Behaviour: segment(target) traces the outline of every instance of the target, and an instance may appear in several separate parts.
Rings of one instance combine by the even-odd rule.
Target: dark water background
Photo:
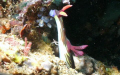
[[[75,4],[73,4],[73,7],[67,10],[68,17],[66,18],[64,18],[64,22],[66,30],[66,34],[68,38],[74,46],[75,45],[80,45],[87,44],[90,46],[85,50],[84,51],[85,53],[94,58],[97,60],[104,62],[105,64],[109,66],[114,65],[118,67],[120,70],[120,64],[119,66],[120,60],[120,1],[118,0],[77,0]]]

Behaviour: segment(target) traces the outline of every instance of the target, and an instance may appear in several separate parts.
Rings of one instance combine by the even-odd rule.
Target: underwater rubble
[[[120,74],[116,67],[112,66],[113,67],[109,67],[105,65],[101,62],[96,60],[85,54],[84,56],[73,56],[75,64],[75,69],[73,68],[68,68],[67,64],[62,60],[58,57],[58,44],[56,40],[57,40],[57,29],[55,19],[49,15],[50,10],[55,9],[59,9],[59,5],[63,5],[63,3],[68,4],[73,3],[76,1],[74,0],[1,0],[0,3],[0,74],[5,75],[9,74],[12,75],[120,75]]]

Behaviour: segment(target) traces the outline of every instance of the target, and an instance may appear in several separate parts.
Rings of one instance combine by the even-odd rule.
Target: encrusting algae
[[[74,3],[76,1],[74,0],[1,0],[0,3],[0,74],[4,74],[2,73],[13,75],[64,75],[87,75],[85,74],[92,75],[118,75],[120,74],[116,67],[108,67],[103,64],[100,62],[86,55],[82,56],[84,54],[81,50],[85,49],[88,45],[77,46],[73,46],[70,42],[65,35],[64,30],[63,30],[61,37],[63,39],[59,39],[59,35],[57,34],[61,34],[56,30],[60,27],[57,25],[61,25],[63,29],[64,28],[63,24],[62,15],[67,16],[67,14],[63,11],[67,9],[68,8],[63,7],[63,9],[59,11],[58,12],[57,8],[59,5],[63,5],[63,3],[71,7],[70,2]],[[74,69],[68,66],[66,62],[66,61],[61,60],[58,56],[58,48],[60,51],[60,41],[64,42],[65,47],[69,49],[66,52],[72,53],[70,52],[73,51],[75,55],[75,56],[72,55],[74,62]],[[55,17],[50,15],[50,11],[54,11],[53,8],[56,11],[51,13],[57,17]],[[67,61],[70,61],[69,56],[68,57]],[[76,50],[79,49],[80,51]],[[59,40],[58,42],[56,41]]]

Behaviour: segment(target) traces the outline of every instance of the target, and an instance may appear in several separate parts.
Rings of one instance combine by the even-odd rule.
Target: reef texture
[[[29,75],[62,75],[66,74],[67,75],[84,75],[88,74],[93,75],[118,75],[120,74],[116,67],[108,67],[101,63],[102,62],[97,61],[94,59],[86,55],[78,57],[75,57],[74,55],[75,67],[76,67],[75,69],[69,68],[67,67],[66,63],[53,55],[54,52],[53,52],[51,47],[43,41],[41,39],[41,44],[40,42],[38,46],[39,48],[35,51],[37,52],[33,52],[31,51],[36,49],[29,49],[28,53],[25,56],[25,51],[27,51],[26,47],[24,46],[26,45],[28,46],[30,43],[29,41],[28,45],[25,43],[28,42],[18,38],[16,35],[5,34],[1,34],[0,37],[0,70],[1,74],[4,73],[6,74],[19,75],[17,74],[22,75],[22,74]],[[26,40],[26,38],[24,39]]]
[[[120,75],[120,74],[116,67],[108,67],[103,64],[100,62],[86,55],[78,57],[74,56],[75,68],[76,69],[68,68],[66,64],[66,63],[58,58],[58,49],[56,39],[57,41],[57,33],[55,19],[49,16],[49,11],[52,9],[57,9],[56,7],[58,6],[56,2],[59,1],[59,0],[1,0],[0,3],[0,74],[4,75],[8,74],[13,75],[59,75]],[[71,1],[75,3],[75,0],[70,0],[72,1],[66,0],[60,0],[62,2],[60,3],[70,4]]]

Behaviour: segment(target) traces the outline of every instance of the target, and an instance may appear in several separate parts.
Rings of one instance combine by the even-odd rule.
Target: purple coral
[[[82,56],[84,53],[85,52],[81,51],[87,47],[89,46],[87,45],[75,46],[71,45],[70,41],[67,39],[67,42],[68,52],[73,51],[73,52],[75,55],[76,56]]]

